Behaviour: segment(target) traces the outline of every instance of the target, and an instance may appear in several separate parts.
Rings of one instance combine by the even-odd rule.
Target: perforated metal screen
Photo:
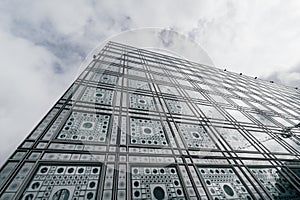
[[[300,149],[299,130],[291,129],[292,137],[282,137],[283,128],[295,125],[300,122],[300,93],[295,89],[238,74],[176,58],[116,43],[110,41],[94,58],[78,78],[5,163],[0,172],[0,199],[47,200],[120,199],[211,199],[215,200],[228,199],[300,199],[300,184],[299,167]]]

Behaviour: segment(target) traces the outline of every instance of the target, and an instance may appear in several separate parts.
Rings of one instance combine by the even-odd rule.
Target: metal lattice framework
[[[82,73],[1,168],[0,175],[0,199],[46,200],[121,199],[211,199],[215,200],[228,199],[300,199],[300,141],[299,137],[300,105],[300,93],[295,89],[173,57],[112,42],[109,42],[93,59]]]

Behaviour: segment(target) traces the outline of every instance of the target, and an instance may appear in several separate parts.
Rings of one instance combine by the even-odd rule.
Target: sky
[[[209,57],[213,62],[214,66],[231,71],[253,76],[295,87],[300,87],[300,1],[254,0],[206,0],[189,1],[171,0],[161,1],[155,0],[93,1],[71,0],[73,1],[53,0],[49,1],[37,0],[18,1],[14,0],[0,0],[0,7],[0,114],[0,128],[1,132],[0,149],[0,164],[1,166],[53,105],[76,77],[86,61],[85,59],[93,49],[116,36],[130,31],[153,28],[160,31],[161,35],[168,38],[164,44],[166,48],[173,38],[168,35],[164,35],[166,29],[181,35],[199,46]],[[188,53],[184,49],[180,49],[177,54]]]

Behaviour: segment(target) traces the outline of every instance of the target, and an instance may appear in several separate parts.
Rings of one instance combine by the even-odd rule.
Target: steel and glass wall
[[[300,118],[300,94],[298,90],[280,85],[225,71],[219,69],[148,51],[110,42],[94,58],[83,72],[18,148],[0,170],[0,199],[47,200],[120,199],[211,199],[215,200],[228,199],[300,199],[300,150],[299,129],[295,128],[285,129],[299,124]]]

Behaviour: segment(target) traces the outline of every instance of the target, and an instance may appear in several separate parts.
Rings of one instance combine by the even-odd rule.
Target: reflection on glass
[[[140,69],[144,69],[143,64],[139,62],[141,61],[139,60],[133,60],[136,62],[132,62],[130,61],[134,59],[132,59],[128,61],[128,67],[135,67]]]
[[[175,114],[180,114],[193,115],[193,113],[186,103],[181,101],[175,100],[167,100],[169,99],[165,100],[166,103],[170,113]]]
[[[298,113],[288,108],[285,108],[286,111],[293,115],[298,117],[300,114],[300,113]]]
[[[234,93],[236,93],[239,97],[248,98],[250,98],[245,94],[243,93],[238,91],[234,91]]]
[[[274,119],[278,122],[282,124],[284,126],[291,126],[292,124],[288,122],[284,119],[280,117],[271,117]]]
[[[218,87],[217,90],[218,90],[222,93],[225,94],[232,95],[232,93],[230,93],[230,91],[224,88]]]
[[[168,72],[172,74],[171,75],[179,77],[184,78],[184,77],[181,73],[170,71]]]
[[[220,134],[230,145],[234,150],[243,150],[256,151],[256,150],[250,143],[239,131],[235,129],[223,128],[216,128]]]
[[[272,105],[268,105],[268,107],[269,107],[273,110],[278,113],[285,113],[277,107]]]
[[[228,104],[228,103],[222,96],[216,95],[210,95],[216,102]]]
[[[128,69],[128,74],[130,75],[139,76],[145,78],[146,78],[146,76],[145,72],[134,70]]]
[[[219,111],[215,108],[211,106],[202,105],[198,105],[198,106],[200,109],[204,114],[207,118],[223,119],[225,119]]]
[[[277,169],[273,168],[252,168],[251,170],[253,175],[258,179],[266,190],[271,194],[274,199],[299,199],[299,197],[300,193],[296,190],[294,186],[289,183],[289,182]]]
[[[154,79],[160,81],[170,82],[169,78],[167,76],[157,75],[153,75]]]
[[[95,64],[94,69],[98,72],[103,72],[108,71],[119,72],[119,70],[120,68],[116,66],[104,64],[105,63],[97,62],[99,63]]]
[[[231,88],[232,90],[233,86],[227,83],[223,83],[224,86],[228,88]]]
[[[226,109],[226,110],[236,121],[241,122],[245,122],[252,123],[251,120],[250,120],[244,115],[239,111],[237,110]]]
[[[269,126],[274,126],[274,123],[273,123],[268,119],[264,116],[260,114],[256,113],[251,113],[251,115],[255,118],[261,123],[264,125]]]
[[[214,85],[218,85],[218,81],[216,80],[208,79],[204,80],[209,83]]]
[[[278,105],[278,102],[270,98],[265,96],[264,98],[270,102],[276,105]]]
[[[212,86],[210,86],[202,84],[197,84],[203,89],[209,91],[213,91],[212,88]]]
[[[235,99],[231,98],[231,100],[239,106],[245,107],[249,107],[247,108],[251,107],[248,105],[243,101],[239,99]]]
[[[294,136],[295,137],[286,138],[284,138],[282,139],[294,148],[299,152],[300,152],[300,139],[298,137]]]
[[[206,131],[202,126],[194,124],[191,124],[179,123],[177,124],[183,136],[183,138],[185,142],[188,147],[197,148],[205,148],[216,149],[216,147],[214,143]]]
[[[282,104],[288,107],[292,107],[291,106],[286,100],[277,99],[277,101],[278,101]]]
[[[249,94],[250,96],[256,100],[260,101],[264,101],[262,98],[255,94]]]
[[[177,80],[180,85],[183,85],[189,87],[193,87],[189,82],[189,81],[178,79]]]
[[[138,80],[128,79],[128,86],[136,89],[146,90],[150,90],[150,88],[148,82],[140,81]]]
[[[187,92],[191,99],[192,98],[204,100],[207,100],[200,94],[202,93],[192,90],[190,90],[186,89],[185,91]]]
[[[262,104],[254,102],[249,102],[256,107],[261,110],[267,110],[267,108],[262,105]]]
[[[240,90],[241,90],[245,92],[249,92],[248,91],[246,88],[239,86],[235,86]]]
[[[162,69],[155,67],[150,66],[150,70],[154,72],[157,72],[163,74],[165,73]]]
[[[262,132],[260,132],[248,131],[262,144],[271,152],[281,152],[288,153],[288,151],[273,138],[266,133]]]
[[[171,95],[179,95],[179,94],[176,88],[171,86],[161,85],[159,85],[159,87],[162,93],[165,93]]]

